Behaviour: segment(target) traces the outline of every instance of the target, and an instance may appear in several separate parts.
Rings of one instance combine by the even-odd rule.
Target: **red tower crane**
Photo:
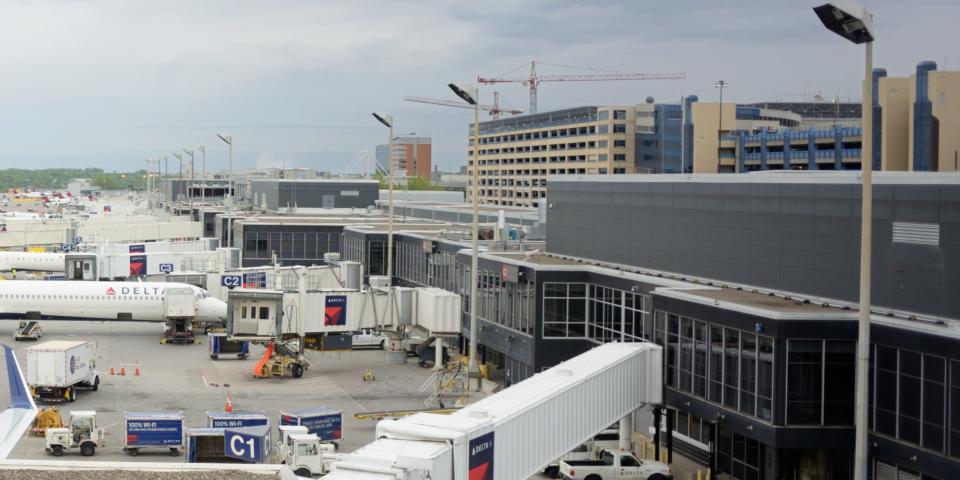
[[[485,84],[510,83],[520,83],[530,88],[530,100],[529,113],[537,113],[537,90],[540,83],[545,82],[578,81],[614,81],[637,80],[666,80],[685,79],[685,73],[624,73],[620,72],[607,74],[583,74],[561,75],[546,75],[538,76],[536,69],[537,61],[530,62],[530,77],[500,77],[496,78],[488,77],[478,77],[478,82]],[[557,66],[569,67],[564,65]]]
[[[459,101],[451,101],[439,99],[411,96],[404,96],[403,100],[412,102],[433,104],[461,108],[468,108],[472,110],[473,106]],[[494,105],[479,105],[479,109],[487,111],[494,119],[499,119],[501,113],[508,113],[514,115],[522,114],[523,110],[513,109],[501,109],[499,102],[499,92],[494,91]]]

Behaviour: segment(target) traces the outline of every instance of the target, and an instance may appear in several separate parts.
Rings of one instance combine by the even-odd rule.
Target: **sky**
[[[812,11],[814,3],[801,0],[603,0],[365,1],[127,0],[1,1],[0,11],[0,168],[97,167],[112,171],[143,168],[147,157],[169,156],[172,170],[176,169],[172,153],[205,145],[207,171],[227,168],[227,149],[215,133],[229,133],[234,139],[233,168],[292,166],[341,173],[359,154],[387,141],[387,130],[370,115],[380,110],[394,115],[397,133],[432,134],[434,164],[449,172],[464,164],[470,110],[404,102],[405,95],[457,100],[446,84],[475,81],[478,75],[528,77],[530,60],[537,60],[539,74],[599,73],[595,70],[648,73],[686,72],[685,80],[543,83],[539,91],[539,111],[595,104],[635,104],[652,95],[658,102],[677,102],[683,95],[696,94],[704,101],[716,101],[715,80],[727,80],[724,101],[805,100],[820,92],[825,97],[858,100],[863,73],[863,50],[824,29]],[[887,68],[891,76],[908,76],[920,60],[935,60],[942,69],[958,69],[960,3],[955,0],[879,0],[863,2],[875,15],[875,66]],[[492,89],[500,90],[503,106],[528,110],[528,88],[513,83],[481,86],[484,103],[492,103]]]

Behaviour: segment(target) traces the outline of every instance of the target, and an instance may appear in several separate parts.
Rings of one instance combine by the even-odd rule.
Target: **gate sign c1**
[[[71,244],[65,243],[61,245],[61,251],[65,252],[69,252],[71,250],[72,246]]]
[[[270,447],[269,426],[263,424],[262,426],[248,427],[224,430],[224,453],[227,457],[251,463],[262,463],[267,457]]]
[[[175,266],[171,263],[161,263],[160,265],[159,263],[159,268],[160,272],[165,273],[169,273],[173,272]]]
[[[74,236],[72,240],[72,243],[76,245],[82,243],[82,237],[80,236]]]
[[[242,275],[221,275],[221,286],[229,288],[234,288],[242,286]]]

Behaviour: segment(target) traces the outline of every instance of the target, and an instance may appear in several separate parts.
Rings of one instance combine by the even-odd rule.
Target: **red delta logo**
[[[106,291],[106,295],[116,295],[116,293],[113,287],[108,287],[108,289]]]

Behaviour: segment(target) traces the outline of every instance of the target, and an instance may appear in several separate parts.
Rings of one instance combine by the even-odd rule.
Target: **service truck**
[[[284,455],[280,463],[287,465],[297,475],[303,477],[312,477],[326,474],[330,469],[330,465],[338,458],[333,445],[322,441],[317,435],[306,433],[288,433],[287,438],[287,443],[284,449]]]
[[[103,437],[103,430],[97,427],[96,411],[73,411],[66,427],[48,428],[44,431],[45,441],[45,450],[55,456],[62,456],[64,452],[78,447],[82,456],[93,456]]]
[[[574,480],[672,480],[673,476],[669,465],[660,462],[648,460],[639,460],[630,452],[608,450],[601,451],[599,460],[561,460],[559,467],[559,471],[563,479]]]
[[[77,341],[57,340],[47,342],[27,348],[27,373],[26,380],[34,398],[49,401],[65,401],[72,402],[76,400],[77,390],[83,389],[97,391],[100,381],[96,366],[96,358],[97,352],[96,343],[92,341]]]
[[[171,456],[178,456],[184,443],[184,421],[182,412],[124,412],[125,443],[123,449],[127,453],[132,456],[137,456],[142,448],[163,448],[168,449]]]

